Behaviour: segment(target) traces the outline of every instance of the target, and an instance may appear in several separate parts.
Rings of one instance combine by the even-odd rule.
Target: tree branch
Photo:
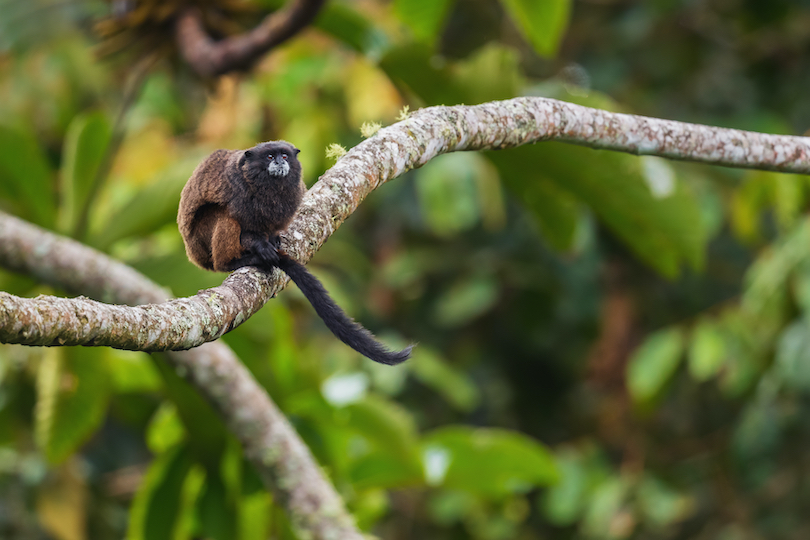
[[[205,30],[201,13],[196,9],[187,9],[179,16],[176,26],[176,38],[181,55],[197,73],[205,77],[212,77],[232,71],[248,68],[269,50],[295,35],[314,20],[326,0],[292,0],[284,8],[266,17],[257,27],[246,33],[229,37],[219,41],[214,41]]]
[[[738,167],[810,174],[810,138],[770,135],[607,112],[549,99],[525,97],[473,106],[433,107],[414,112],[408,119],[383,129],[344,155],[308,192],[295,219],[282,239],[282,247],[299,261],[306,262],[371,191],[383,183],[425,163],[440,154],[463,150],[503,149],[545,140],[559,140],[592,147]],[[78,344],[101,345],[147,351],[186,349],[217,338],[242,323],[287,284],[279,270],[269,276],[255,269],[242,269],[232,274],[220,287],[202,291],[196,296],[162,304],[134,307],[110,306],[84,299],[21,299],[6,294],[0,295],[0,342],[40,345]],[[77,322],[92,321],[93,325]]]
[[[520,98],[475,106],[434,107],[417,111],[406,120],[382,130],[347,153],[309,191],[296,218],[284,238],[281,246],[300,261],[307,261],[371,191],[383,183],[425,163],[440,154],[460,150],[502,149],[545,140],[560,140],[587,146],[730,166],[810,174],[810,138],[768,135],[607,112],[542,98]],[[91,300],[44,297],[28,300],[4,294],[0,298],[0,342],[58,345],[69,343],[131,347],[146,346],[150,350],[191,347],[215,338],[244,321],[287,283],[279,271],[269,275],[254,269],[242,269],[226,279],[222,286],[202,292],[195,297],[140,307],[108,306]],[[214,342],[192,351],[171,353],[168,358],[209,398],[244,445],[245,453],[291,515],[292,522],[316,538],[360,538],[332,487],[324,480],[307,449],[260,386],[224,345]],[[0,213],[0,264],[69,290],[90,295],[103,300],[129,303],[162,302],[168,294],[142,276],[82,245],[52,234]]]
[[[341,499],[323,474],[306,446],[269,396],[227,346],[222,341],[206,344],[191,351],[173,352],[166,355],[169,363],[198,389],[220,414],[228,428],[241,442],[245,456],[253,465],[278,503],[286,509],[293,527],[301,532],[300,536],[321,540],[336,538],[358,540],[364,538],[356,528]],[[105,301],[132,304],[165,301],[169,296],[168,292],[131,268],[73,240],[56,235],[0,211],[0,265],[74,293],[83,293]]]

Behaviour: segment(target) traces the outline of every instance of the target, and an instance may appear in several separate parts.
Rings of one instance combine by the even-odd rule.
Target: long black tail
[[[408,359],[414,345],[409,346],[401,351],[392,351],[376,340],[372,333],[349,317],[332,299],[319,280],[314,276],[302,265],[288,256],[280,253],[278,267],[288,274],[292,280],[300,289],[329,329],[343,342],[363,355],[376,362],[389,365],[396,365]]]

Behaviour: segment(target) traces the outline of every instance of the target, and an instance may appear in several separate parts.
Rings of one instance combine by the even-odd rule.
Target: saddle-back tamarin
[[[279,249],[279,234],[287,228],[301,203],[306,188],[302,180],[302,169],[297,157],[299,150],[286,141],[270,141],[246,150],[217,150],[197,166],[182,191],[177,221],[184,241],[188,258],[197,265],[208,270],[228,272],[244,266],[255,266],[267,271],[275,267],[282,269],[300,289],[330,330],[343,342],[370,359],[380,363],[392,365],[402,362],[409,357],[412,345],[401,351],[392,351],[377,341],[369,331],[351,319],[331,298],[318,279],[308,272],[305,267]]]

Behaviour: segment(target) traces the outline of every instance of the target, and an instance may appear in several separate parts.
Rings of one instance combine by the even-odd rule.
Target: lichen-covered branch
[[[326,478],[306,446],[273,401],[229,348],[221,340],[187,351],[171,352],[165,356],[175,369],[184,375],[203,394],[219,413],[229,429],[241,442],[245,456],[253,465],[279,504],[286,509],[291,522],[301,537],[322,540],[337,538],[355,540],[363,538],[356,528],[342,501]],[[166,291],[131,268],[77,242],[54,234],[4,213],[0,212],[0,266],[35,277],[41,281],[77,294],[85,294],[104,301],[131,304],[165,301],[169,296]]]
[[[544,98],[519,98],[473,106],[434,107],[417,111],[404,121],[382,130],[347,153],[311,189],[281,245],[299,261],[307,261],[373,189],[443,153],[462,150],[502,149],[545,140],[560,140],[593,147],[731,166],[810,174],[810,138],[768,135],[604,112]],[[112,306],[84,298],[66,299],[51,297],[23,299],[4,294],[0,298],[0,341],[41,345],[76,344],[103,345],[144,350],[163,350],[191,347],[215,339],[250,316],[287,283],[280,272],[269,275],[254,269],[242,269],[226,279],[223,285],[190,298],[137,307]],[[338,496],[321,475],[310,454],[267,395],[224,344],[211,343],[190,351],[170,353],[169,358],[213,402],[244,446],[245,453],[290,513],[293,523],[312,538],[360,538]],[[0,264],[71,291],[109,302],[132,304],[164,302],[167,293],[136,273],[77,243],[55,236],[0,212]]]
[[[501,150],[543,141],[563,141],[598,149],[605,149],[734,167],[810,174],[810,137],[772,135],[608,112],[551,99],[536,97],[523,97],[471,106],[436,106],[415,111],[405,120],[380,130],[373,136],[350,150],[310,189],[295,220],[288,229],[283,244],[287,251],[301,260],[308,260],[369,193],[385,182],[423,165],[440,154],[466,150]]]
[[[546,140],[559,140],[594,147],[731,166],[810,174],[810,138],[753,133],[607,112],[544,98],[526,97],[472,106],[433,107],[417,111],[403,121],[383,129],[344,155],[308,192],[295,219],[282,240],[282,247],[299,260],[305,263],[371,191],[383,183],[425,163],[439,154],[463,150],[504,149]],[[102,345],[148,351],[186,349],[216,339],[248,318],[287,283],[279,271],[270,276],[253,269],[242,269],[226,279],[222,286],[200,292],[197,296],[155,305],[134,307],[109,306],[82,299],[65,300],[45,297],[29,300],[0,295],[0,341],[36,345],[80,344]]]
[[[269,50],[295,35],[314,20],[326,0],[291,0],[284,8],[268,16],[257,26],[248,32],[216,41],[205,30],[200,12],[195,9],[188,9],[181,13],[176,23],[176,38],[181,55],[197,73],[205,77],[211,77],[234,71],[248,68]]]

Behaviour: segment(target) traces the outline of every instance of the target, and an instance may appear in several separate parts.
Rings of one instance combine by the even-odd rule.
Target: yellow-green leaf
[[[659,395],[676,370],[681,359],[684,345],[683,332],[677,328],[671,328],[653,333],[634,353],[628,365],[627,372],[627,382],[629,393],[636,402],[645,403],[650,401]]]

